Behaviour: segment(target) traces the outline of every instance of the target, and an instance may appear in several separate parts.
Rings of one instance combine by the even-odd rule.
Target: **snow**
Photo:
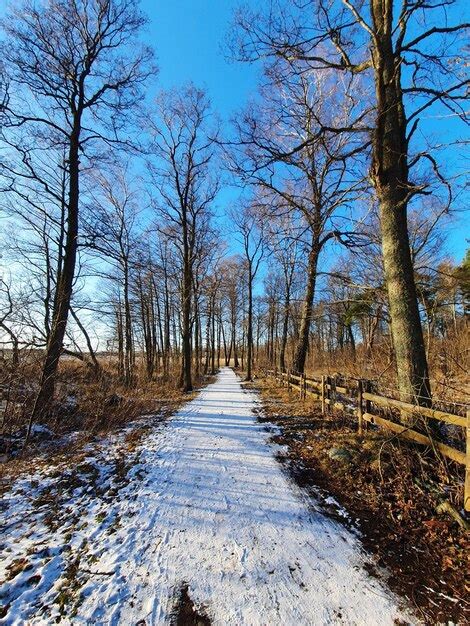
[[[8,577],[8,567],[15,559],[26,558],[32,566],[0,585],[0,602],[10,607],[0,624],[48,624],[62,619],[61,623],[105,625],[169,624],[180,588],[186,583],[195,606],[201,607],[215,625],[286,626],[341,624],[371,626],[414,621],[381,581],[368,575],[365,566],[368,560],[356,536],[326,515],[288,479],[275,457],[276,447],[268,442],[269,434],[255,419],[256,395],[244,391],[237,376],[228,368],[222,370],[216,381],[175,415],[168,425],[154,424],[136,451],[126,451],[126,432],[91,449],[74,475],[81,479],[64,483],[64,467],[61,472],[41,470],[16,484],[4,506],[7,531],[3,543],[0,581]],[[31,501],[42,493],[57,494],[59,505],[43,504],[31,511]]]
[[[44,435],[49,436],[53,434],[51,430],[46,426],[41,424],[33,424],[31,428],[31,435]]]

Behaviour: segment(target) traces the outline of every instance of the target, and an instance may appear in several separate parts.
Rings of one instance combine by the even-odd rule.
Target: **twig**
[[[115,571],[107,572],[103,572],[93,571],[86,569],[80,568],[80,572],[87,573],[93,575],[100,575],[111,576],[115,574]]]

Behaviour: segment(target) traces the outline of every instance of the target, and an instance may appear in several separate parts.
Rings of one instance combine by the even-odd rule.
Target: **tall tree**
[[[40,4],[28,1],[7,16],[3,23],[6,38],[2,47],[2,53],[15,97],[10,99],[6,107],[9,146],[19,146],[24,162],[30,166],[30,154],[37,142],[50,149],[59,145],[65,159],[60,165],[64,172],[64,196],[63,251],[57,272],[50,331],[46,348],[40,388],[33,417],[45,412],[53,397],[57,370],[67,326],[76,271],[79,236],[80,188],[85,163],[103,142],[110,148],[119,143],[122,130],[129,121],[129,116],[141,97],[140,87],[152,71],[149,67],[150,51],[136,44],[136,36],[146,21],[132,0],[50,0]],[[26,172],[26,180],[32,175]]]
[[[192,391],[192,315],[193,307],[194,267],[201,250],[201,243],[209,227],[211,206],[218,192],[219,184],[214,174],[214,157],[217,147],[217,130],[212,127],[210,119],[210,103],[204,91],[190,84],[181,90],[162,93],[156,103],[157,118],[152,124],[153,143],[152,148],[153,157],[150,166],[153,184],[156,190],[155,205],[164,222],[161,226],[178,251],[181,262],[181,333],[183,348],[181,376],[181,387],[186,391]]]
[[[138,243],[137,224],[139,204],[136,190],[131,188],[129,182],[130,175],[128,170],[115,167],[107,174],[96,177],[96,190],[93,194],[93,207],[90,211],[90,217],[84,230],[89,239],[89,246],[101,256],[103,263],[110,266],[105,276],[115,284],[115,292],[118,296],[118,306],[117,311],[122,329],[123,347],[123,382],[130,386],[134,378],[133,367],[134,342],[133,337],[133,319],[131,308],[132,273],[137,264]]]
[[[306,66],[300,75],[285,74],[284,63],[269,68],[267,77],[269,82],[261,89],[261,102],[250,106],[235,122],[237,138],[232,145],[232,167],[235,173],[257,189],[257,198],[264,200],[268,219],[291,213],[301,216],[310,241],[306,254],[308,259],[301,322],[293,362],[293,369],[303,373],[308,349],[319,259],[326,245],[333,239],[349,246],[353,240],[344,219],[344,214],[361,192],[363,186],[359,176],[355,175],[353,158],[362,148],[350,134],[324,131],[326,128],[347,127],[355,116],[356,98],[345,99],[343,86],[339,85],[331,71],[315,73]]]
[[[266,238],[263,226],[263,216],[257,212],[256,202],[244,206],[242,210],[237,210],[233,212],[233,219],[240,237],[243,253],[243,257],[246,267],[247,290],[248,294],[247,313],[247,349],[246,372],[246,381],[252,381],[253,355],[253,289],[255,280],[266,250]]]
[[[239,51],[246,61],[263,57],[282,58],[293,73],[302,74],[306,65],[314,71],[334,70],[338,77],[363,75],[375,90],[373,122],[364,124],[371,103],[367,100],[357,105],[357,122],[348,128],[351,133],[367,133],[371,140],[370,178],[375,189],[380,209],[382,249],[399,386],[402,398],[428,404],[431,397],[428,369],[415,285],[407,224],[407,208],[414,196],[431,191],[430,185],[417,180],[419,171],[413,175],[409,172],[428,163],[436,175],[433,181],[443,182],[435,152],[416,141],[417,129],[425,112],[437,107],[456,117],[467,118],[461,102],[467,97],[468,78],[464,61],[464,33],[470,25],[460,18],[458,9],[465,5],[458,0],[433,3],[427,0],[371,0],[364,2],[353,0],[312,0],[303,2],[276,0],[266,15],[253,15],[246,11],[238,15]]]
[[[306,246],[301,237],[303,229],[301,223],[296,222],[291,212],[270,224],[269,229],[269,247],[272,252],[271,260],[274,260],[282,275],[284,296],[282,316],[282,325],[279,355],[279,367],[281,372],[286,371],[286,352],[288,340],[289,324],[291,316],[291,302],[295,280],[301,272],[301,262]]]

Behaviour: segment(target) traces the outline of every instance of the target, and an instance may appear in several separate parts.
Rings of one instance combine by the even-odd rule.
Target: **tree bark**
[[[422,329],[418,305],[407,223],[407,204],[412,187],[408,179],[408,141],[406,135],[406,122],[401,85],[401,59],[393,50],[392,16],[393,3],[388,0],[371,0],[371,12],[374,24],[375,35],[372,54],[375,77],[377,108],[377,118],[373,140],[373,156],[371,174],[379,202],[383,257],[390,312],[392,337],[396,360],[399,391],[402,399],[428,405],[431,400],[431,391]]]
[[[79,193],[79,152],[80,146],[81,112],[79,111],[75,114],[73,127],[70,137],[68,158],[69,170],[69,181],[67,211],[67,233],[65,239],[63,259],[56,287],[56,295],[52,317],[51,328],[46,349],[40,384],[40,389],[36,400],[31,419],[31,423],[46,414],[50,407],[54,394],[59,361],[62,350],[71,302],[76,263],[78,239]]]
[[[247,369],[246,380],[251,382],[252,378],[253,344],[253,277],[251,264],[249,264],[248,275],[248,308],[247,331]]]
[[[307,273],[307,282],[305,295],[302,310],[301,322],[300,326],[299,337],[294,356],[292,368],[295,372],[300,373],[304,372],[306,358],[308,350],[309,335],[312,317],[317,272],[317,268],[319,253],[319,246],[318,242],[314,240],[309,253]]]

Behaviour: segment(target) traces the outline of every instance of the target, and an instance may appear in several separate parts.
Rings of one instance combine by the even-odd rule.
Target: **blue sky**
[[[234,10],[241,0],[173,0],[169,2],[160,0],[142,0],[142,8],[150,19],[146,35],[147,41],[156,51],[159,68],[157,87],[166,89],[192,81],[198,86],[203,86],[208,90],[214,109],[226,124],[235,112],[243,106],[249,96],[256,88],[260,67],[241,63],[233,63],[226,59],[224,43]],[[458,260],[462,259],[468,244],[469,231],[468,224],[468,213],[459,212],[453,218],[449,228],[448,253]],[[219,196],[219,213],[223,213],[225,207],[236,201],[239,191],[225,188]],[[459,170],[462,165],[462,155],[449,154],[448,158],[459,162]],[[451,131],[453,120],[443,120],[439,123],[448,125],[446,132]],[[429,120],[429,129],[436,129],[436,120]],[[466,203],[468,196],[461,203]]]
[[[143,0],[142,7],[150,19],[147,36],[149,42],[156,50],[159,68],[159,85],[165,88],[175,86],[191,80],[198,86],[205,86],[209,91],[214,108],[226,119],[238,108],[242,106],[251,92],[256,88],[257,72],[255,67],[227,61],[224,52],[224,41],[231,19],[233,10],[238,6],[240,0],[173,0],[167,3],[160,0]]]
[[[192,81],[198,86],[207,88],[214,109],[226,125],[233,114],[242,107],[256,88],[261,67],[231,62],[226,58],[224,42],[231,22],[233,10],[240,4],[240,0],[142,0],[141,7],[150,20],[144,37],[156,52],[159,69],[157,84],[152,86],[155,90],[173,87]],[[460,201],[459,211],[455,214],[447,228],[449,233],[447,247],[449,253],[458,261],[462,259],[469,242],[468,213],[463,212],[468,202],[468,193]],[[436,119],[430,112],[430,119],[425,123],[424,131],[431,135],[435,132],[440,139],[461,133],[462,124],[457,128],[453,119]],[[233,188],[223,188],[218,199],[218,213],[222,214],[238,197],[239,191]],[[456,150],[447,152],[445,159],[452,169],[462,171],[465,166],[465,154]],[[0,0],[0,18],[4,12],[5,4]],[[260,0],[251,0],[250,4],[257,4]]]
[[[176,87],[191,81],[197,86],[207,89],[214,111],[220,118],[225,129],[236,111],[243,107],[249,97],[256,89],[260,68],[246,64],[231,62],[224,50],[224,43],[234,12],[241,0],[173,0],[169,2],[160,0],[142,0],[141,7],[150,20],[145,37],[156,53],[159,70],[156,88],[163,89]],[[240,195],[240,190],[224,185],[219,194],[217,204],[217,213],[221,218]]]

